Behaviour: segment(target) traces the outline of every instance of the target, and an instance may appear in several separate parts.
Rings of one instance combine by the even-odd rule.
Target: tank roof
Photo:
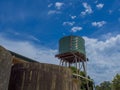
[[[24,56],[16,53],[12,51],[8,51],[12,54],[11,55],[21,59],[28,62],[38,62],[34,60]]]

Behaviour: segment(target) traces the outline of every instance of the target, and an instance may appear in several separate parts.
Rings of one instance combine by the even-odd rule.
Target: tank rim
[[[65,36],[59,39],[59,41],[65,38],[70,37],[77,37],[83,40],[84,40],[84,38],[80,36],[74,35],[67,35],[69,36]]]

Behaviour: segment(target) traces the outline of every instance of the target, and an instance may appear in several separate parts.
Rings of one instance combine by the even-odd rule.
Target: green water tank
[[[69,35],[71,36],[66,36],[60,39],[59,42],[59,54],[62,54],[70,52],[79,52],[79,53],[84,55],[85,56],[86,55],[85,50],[85,41],[82,37],[78,36]]]

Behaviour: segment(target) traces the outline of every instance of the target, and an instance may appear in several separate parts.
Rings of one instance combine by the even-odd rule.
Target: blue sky
[[[61,37],[72,34],[81,36],[85,39],[86,43],[86,52],[88,57],[90,61],[88,63],[88,74],[94,79],[97,84],[105,80],[111,80],[116,73],[120,73],[120,66],[119,62],[120,58],[120,7],[120,1],[118,0],[0,0],[0,44],[8,49],[28,57],[32,58],[41,62],[46,63],[58,64],[58,60],[53,56],[58,52],[58,41]]]

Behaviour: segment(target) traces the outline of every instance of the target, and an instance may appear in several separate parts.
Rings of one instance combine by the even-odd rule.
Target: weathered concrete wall
[[[47,64],[34,63],[30,63],[28,64],[17,64],[12,67],[11,80],[10,78],[9,90],[80,90],[75,86],[77,85],[73,85],[72,80],[72,74],[70,70],[66,68],[55,65]]]
[[[72,90],[81,90],[80,87],[80,81],[77,79],[73,78],[72,81]]]
[[[12,64],[12,56],[11,55],[7,50],[0,46],[0,90],[8,90],[8,86],[10,75],[11,68]]]

